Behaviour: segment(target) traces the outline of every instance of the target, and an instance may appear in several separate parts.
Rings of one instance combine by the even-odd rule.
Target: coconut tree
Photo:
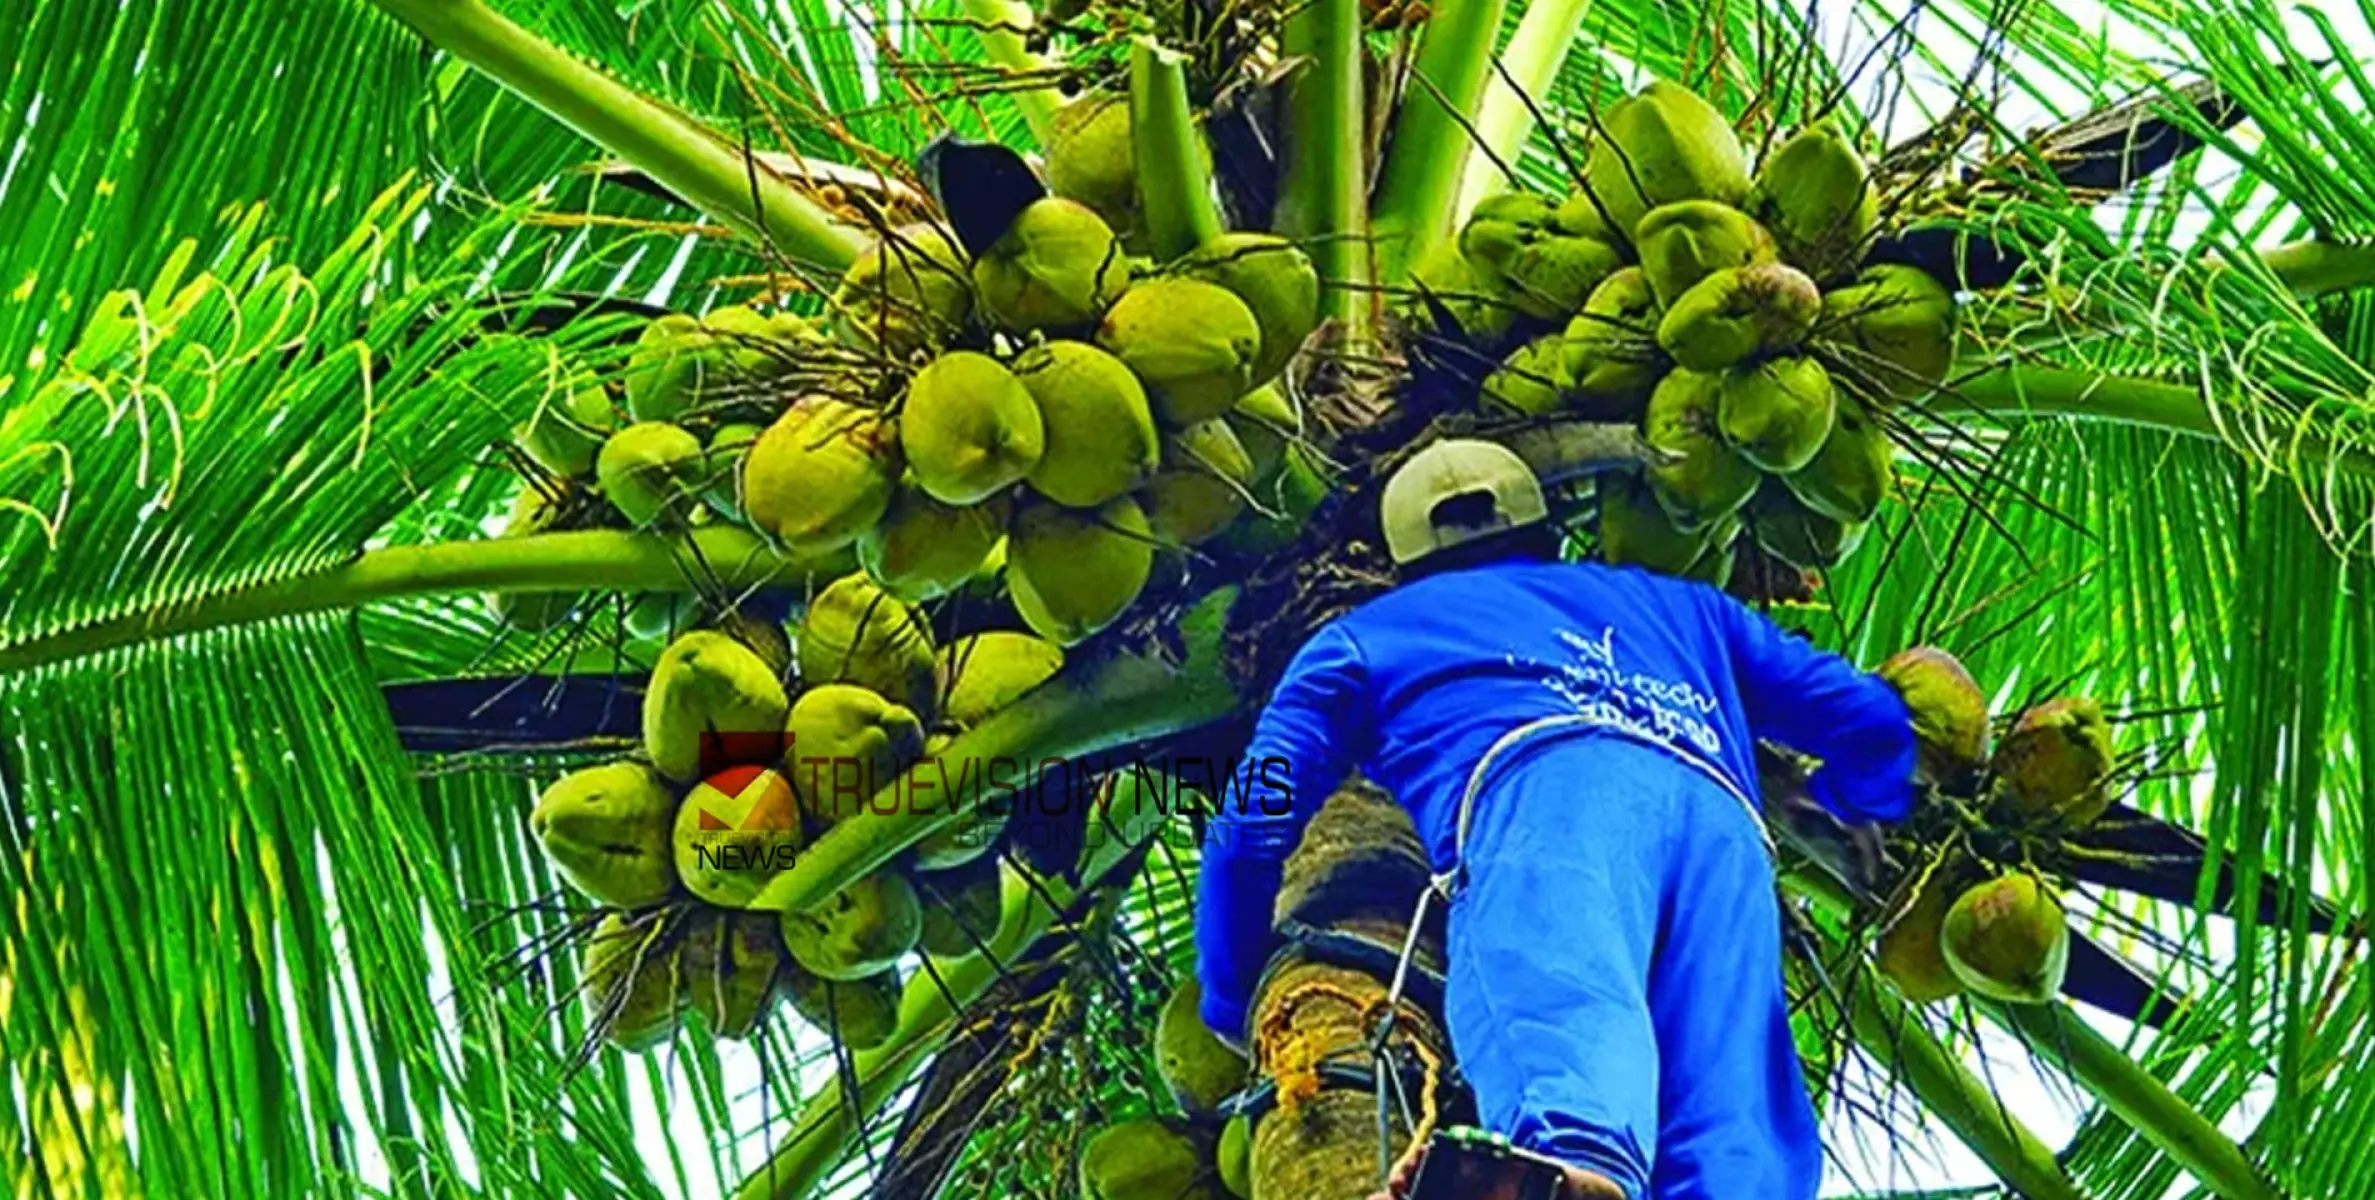
[[[1951,1147],[2026,1196],[2354,1196],[2370,1191],[2365,866],[2375,847],[2368,417],[2367,29],[2328,12],[2265,5],[1836,4],[1057,4],[528,6],[464,0],[93,6],[12,0],[0,252],[0,693],[6,697],[0,1031],[14,1194],[514,1193],[816,1195],[869,1172],[884,1195],[1072,1193],[1095,1128],[1153,1116],[1214,1188],[1210,1096],[1166,1095],[1157,1014],[1185,964],[1195,807],[1300,637],[1381,586],[1371,485],[1410,449],[1451,432],[1505,439],[1557,484],[1574,551],[1705,573],[1862,662],[1941,645],[1980,682],[1977,732],[2008,745],[2089,697],[2111,749],[2079,790],[2109,814],[2015,813],[2007,761],[1950,778],[1877,860],[1792,802],[1797,764],[1775,755],[1765,781],[1791,900],[1795,1016],[1847,1186],[1884,1192]],[[1953,356],[1914,366],[1864,331],[1873,296],[1789,334],[1877,434],[1889,495],[1848,521],[1743,468],[1745,520],[1677,510],[1654,412],[1589,402],[1570,361],[1672,365],[1708,342],[1655,336],[1695,286],[1589,319],[1610,270],[1668,261],[1612,198],[1731,138],[1744,182],[1813,128],[1861,164],[1840,219],[1792,228],[1772,170],[1726,199],[1781,233],[1780,258],[1835,298],[1876,265],[1933,280]],[[683,857],[684,822],[773,803],[762,785],[707,770],[728,726],[643,718],[706,686],[803,731],[861,726],[887,767],[829,816],[800,779],[780,861]],[[2060,889],[2056,976],[2034,994],[1933,996],[1885,956],[1912,913],[1991,874]],[[1265,1162],[1375,1159],[1371,1096],[1314,1061],[1364,1029],[1318,1008],[1284,1012],[1248,1086],[1275,1099],[1249,1127],[1261,1195],[1292,1190]],[[1418,865],[1389,808],[1351,791],[1327,828],[1383,909],[1297,909],[1341,955],[1294,978],[1367,997]],[[1004,476],[936,472],[923,414],[960,370],[964,398],[1019,388],[1046,444]],[[1050,763],[1087,802],[1021,814],[916,805],[908,758]],[[571,847],[589,770],[624,762],[665,799],[646,841]],[[1053,478],[1069,354],[1148,414]],[[1292,338],[1243,281],[1226,230],[1276,232],[1318,286]],[[1027,680],[965,709],[968,635],[1028,628],[1066,647]],[[909,956],[916,931],[817,969],[857,895],[944,925],[932,953]],[[1705,107],[1693,134],[1636,162],[1626,99],[1653,83]],[[1201,311],[1194,356],[1115,314],[1154,283],[1194,283],[1144,311]],[[2010,1069],[2036,1070],[2080,1117],[2066,1145],[2050,1142]],[[1610,248],[1590,284],[1512,264],[1579,237]],[[973,924],[953,917],[968,836],[1002,860]],[[1191,539],[1160,472],[1189,464],[1206,513]],[[921,692],[850,663],[921,661]],[[1638,356],[1575,359],[1604,325]],[[1721,444],[1798,461],[1727,419]],[[831,683],[875,694],[815,725]],[[664,896],[622,881],[620,858],[662,873]],[[687,668],[689,630],[734,646]],[[1418,1003],[1404,1040],[1439,1058]]]

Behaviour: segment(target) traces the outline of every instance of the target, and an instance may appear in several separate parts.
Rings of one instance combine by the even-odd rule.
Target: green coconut
[[[1719,390],[1718,428],[1724,438],[1758,469],[1782,475],[1799,470],[1811,461],[1828,438],[1835,422],[1836,398],[1829,374],[1811,357],[1791,356],[1770,359],[1723,373]]]
[[[1645,214],[1661,206],[1700,199],[1734,206],[1744,199],[1751,185],[1745,152],[1731,125],[1720,112],[1686,87],[1660,80],[1604,111],[1584,166],[1585,203],[1561,206],[1561,223],[1585,232],[1604,221],[1637,243]]]
[[[878,792],[895,781],[897,774],[924,752],[924,727],[914,711],[861,686],[827,683],[806,688],[792,705],[787,724],[790,743],[784,759],[807,816],[827,827],[862,811]]]
[[[1511,353],[1502,366],[1484,380],[1480,390],[1480,401],[1488,410],[1496,408],[1530,416],[1544,416],[1560,411],[1566,387],[1565,367],[1566,351],[1563,335],[1552,333],[1533,339]]]
[[[742,469],[742,502],[751,523],[801,554],[818,554],[848,546],[883,516],[901,472],[897,427],[874,410],[825,397],[809,397],[784,413],[750,448]]]
[[[1642,272],[1661,305],[1674,306],[1689,289],[1716,271],[1774,261],[1777,252],[1769,234],[1751,218],[1734,207],[1710,201],[1683,201],[1655,209],[1641,220],[1636,243]]]
[[[704,912],[695,917],[679,955],[691,1009],[700,1015],[712,1036],[738,1041],[748,1039],[766,1020],[781,993],[779,975],[786,956],[776,921],[770,914]]]
[[[1853,396],[1839,396],[1833,430],[1813,459],[1799,470],[1783,478],[1790,489],[1809,508],[1841,521],[1870,522],[1893,489],[1893,447],[1886,433]]]
[[[1960,861],[1935,866],[1927,877],[1919,881],[1911,896],[1887,919],[1875,949],[1875,966],[1906,999],[1916,1004],[1929,1004],[1959,994],[1964,988],[1945,958],[1942,943],[1943,923],[1955,894],[1951,882],[1960,872]]]
[[[1948,966],[1966,988],[1977,994],[2008,1003],[2044,1003],[2056,998],[2066,975],[2069,937],[2065,913],[2052,891],[2030,875],[2016,874],[1978,884],[1962,892],[1948,911],[1942,925],[1941,946]]]
[[[1009,506],[1003,497],[965,507],[947,505],[929,495],[910,476],[895,493],[881,521],[858,537],[857,554],[861,566],[886,592],[907,602],[918,603],[948,594],[979,575],[1002,534]]]
[[[1141,379],[1157,419],[1176,429],[1221,415],[1252,387],[1254,367],[1261,351],[1261,328],[1250,308],[1226,287],[1194,278],[1165,276],[1134,285],[1114,303],[1096,332],[1096,344],[1123,362]]]
[[[1821,312],[1821,298],[1812,280],[1794,268],[1776,261],[1743,268],[1725,268],[1712,272],[1683,293],[1665,313],[1657,329],[1657,344],[1680,366],[1712,373],[1730,368],[1758,354],[1795,350],[1814,326]]]
[[[784,990],[796,1012],[812,1027],[835,1038],[852,1051],[871,1049],[886,1043],[896,1029],[904,988],[896,970],[886,970],[858,980],[828,981],[805,972],[795,963],[784,964]]]
[[[1219,1136],[1216,1154],[1216,1166],[1223,1188],[1238,1200],[1252,1200],[1251,1162],[1252,1140],[1252,1124],[1250,1118],[1240,1114],[1231,1118],[1223,1127]]]
[[[1651,447],[1674,458],[1648,467],[1644,473],[1656,498],[1673,522],[1685,530],[1702,529],[1738,511],[1754,493],[1760,480],[1756,469],[1723,440],[1718,431],[1722,377],[1678,368],[1668,373],[1652,392],[1644,420],[1644,438]]]
[[[846,344],[903,359],[937,347],[963,331],[973,315],[975,296],[964,252],[948,234],[932,224],[914,224],[900,228],[859,256],[846,271],[831,302],[834,335]]]
[[[650,921],[639,927],[629,925],[621,914],[612,913],[597,926],[584,948],[580,995],[589,1023],[598,1028],[606,1043],[634,1053],[658,1046],[673,1034],[690,999],[689,989],[682,985],[674,958],[661,947],[664,936],[660,922]]]
[[[1737,518],[1726,516],[1696,530],[1681,529],[1649,490],[1624,481],[1609,480],[1600,489],[1599,532],[1602,559],[1610,563],[1636,565],[1660,573],[1721,585],[1730,575],[1733,560],[1732,545],[1739,529]]]
[[[1077,99],[1056,111],[1045,156],[1045,177],[1055,195],[1084,204],[1096,212],[1126,244],[1143,237],[1131,104],[1125,95],[1098,95]]]
[[[671,840],[678,798],[658,774],[639,762],[619,761],[581,769],[557,780],[542,793],[530,817],[531,831],[556,871],[578,891],[602,905],[632,909],[660,901],[677,886]]]
[[[2028,817],[2044,817],[2061,826],[2073,829],[2094,822],[2107,808],[2112,798],[2106,781],[2115,763],[2111,730],[2099,703],[2089,697],[2075,696],[2049,700],[2025,710],[1999,744],[1991,764],[2001,793],[2014,811]]]
[[[627,411],[638,422],[675,421],[694,409],[747,392],[766,379],[783,373],[790,364],[783,345],[809,335],[806,323],[793,315],[786,319],[764,315],[745,305],[728,305],[695,319],[678,313],[664,316],[646,325],[625,367]]]
[[[1586,237],[1553,235],[1538,237],[1520,247],[1501,269],[1511,302],[1527,315],[1546,320],[1564,319],[1575,313],[1602,282],[1626,265],[1620,251],[1605,241]]]
[[[645,592],[628,604],[620,624],[628,636],[639,641],[665,643],[692,625],[699,617],[703,608],[701,596],[688,592]]]
[[[1080,328],[1092,325],[1129,283],[1129,266],[1111,228],[1089,207],[1061,197],[1045,197],[1027,206],[1003,235],[973,265],[972,276],[984,311],[1000,327],[1015,332]]]
[[[584,502],[578,485],[564,480],[524,483],[516,495],[501,537],[525,537],[555,531],[563,526],[566,514]],[[509,627],[526,632],[538,632],[556,627],[569,619],[587,599],[584,593],[555,591],[502,591],[490,593],[488,599],[498,617]]]
[[[1112,624],[1138,596],[1151,576],[1155,546],[1153,531],[1141,507],[1125,495],[1089,512],[1048,504],[1026,505],[1019,511],[1009,533],[1009,584],[1017,611],[1035,633],[1068,647]]]
[[[1898,692],[1911,714],[1919,755],[1925,770],[1935,779],[1950,780],[1980,768],[1987,760],[1990,731],[1987,698],[1957,658],[1937,647],[1920,646],[1896,653],[1879,667],[1876,674]]]
[[[797,639],[797,659],[802,680],[811,687],[835,681],[863,686],[927,719],[935,710],[939,687],[931,628],[923,615],[886,592],[861,572],[838,578],[812,599],[803,616]]]
[[[855,881],[813,909],[802,912],[786,911],[779,915],[784,942],[794,960],[808,973],[833,982],[854,982],[891,969],[897,960],[913,950],[920,934],[921,906],[912,885],[899,871],[883,869]]]
[[[997,934],[1003,911],[1003,870],[998,857],[985,855],[948,869],[916,873],[913,880],[923,907],[918,943],[924,952],[948,960],[974,955]]]
[[[940,667],[949,684],[941,716],[944,721],[961,729],[970,727],[1011,704],[1055,676],[1064,666],[1063,648],[1050,640],[1019,632],[998,630],[979,633],[956,640],[940,652]]]
[[[1027,479],[1033,489],[1057,503],[1091,509],[1131,490],[1149,478],[1160,462],[1160,442],[1148,397],[1137,376],[1121,360],[1093,346],[1073,341],[1049,341],[1026,352],[1015,361],[1015,372],[1040,408],[1045,428],[1045,451]]]
[[[1453,240],[1444,240],[1429,249],[1412,269],[1413,296],[1402,302],[1401,310],[1415,327],[1431,329],[1439,324],[1439,315],[1450,320],[1464,340],[1486,346],[1502,340],[1514,323],[1519,310],[1507,297],[1506,286],[1497,270],[1472,263]]]
[[[1084,1200],[1221,1200],[1223,1189],[1206,1161],[1204,1147],[1191,1134],[1159,1118],[1143,1118],[1106,1127],[1090,1137],[1080,1156],[1080,1189]]]
[[[1314,264],[1303,251],[1285,238],[1261,232],[1228,232],[1201,245],[1183,260],[1179,269],[1184,275],[1217,284],[1235,294],[1253,314],[1260,331],[1260,349],[1250,373],[1257,386],[1278,376],[1318,326],[1320,283]]]
[[[1835,566],[1861,542],[1865,527],[1860,524],[1841,521],[1806,508],[1777,478],[1765,480],[1745,510],[1750,530],[1760,548],[1789,564],[1809,571]]]
[[[702,496],[715,513],[737,524],[748,523],[740,500],[740,468],[750,449],[764,432],[764,426],[743,422],[722,424],[714,429],[705,450]]]
[[[524,453],[549,473],[568,478],[580,478],[592,473],[600,447],[618,424],[607,390],[596,380],[572,374],[560,394],[546,397],[528,419],[514,427],[514,439]]]
[[[1827,292],[1818,337],[1836,343],[1852,380],[1867,400],[1910,399],[1926,394],[1945,380],[1952,368],[1955,349],[1956,309],[1951,291],[1937,279],[1915,267],[1887,264],[1866,268],[1853,284]]]
[[[1039,407],[1028,389],[1002,363],[972,350],[941,354],[913,378],[900,413],[900,440],[905,459],[924,492],[948,505],[972,505],[1025,478],[1039,462],[1047,440]]]
[[[795,788],[783,773],[754,765],[730,766],[709,775],[691,789],[676,811],[672,837],[677,874],[688,891],[707,904],[728,908],[747,907],[768,883],[790,867],[805,842],[805,829]]]
[[[790,702],[776,671],[756,652],[730,636],[712,629],[684,633],[662,653],[648,682],[642,705],[643,746],[655,767],[668,779],[687,784],[727,765],[771,762],[782,753],[781,735]]]
[[[1198,1116],[1210,1114],[1248,1083],[1252,1069],[1244,1056],[1220,1040],[1204,1023],[1200,1014],[1201,984],[1191,975],[1174,988],[1159,1015],[1156,1032],[1157,1068],[1178,1105],[1187,1113]]]
[[[1486,197],[1473,210],[1458,236],[1458,249],[1480,279],[1488,279],[1496,286],[1507,285],[1506,269],[1524,247],[1540,236],[1552,219],[1554,209],[1545,197],[1526,192],[1509,192]]]
[[[597,459],[596,472],[603,494],[634,527],[681,524],[701,492],[705,459],[700,441],[680,426],[658,422],[640,422],[615,432],[604,442]]]
[[[1244,510],[1254,471],[1252,459],[1227,421],[1217,417],[1190,426],[1165,438],[1164,457],[1165,466],[1136,494],[1155,538],[1165,545],[1191,546],[1203,543],[1226,529]]]
[[[1566,326],[1563,337],[1563,364],[1570,404],[1579,414],[1599,420],[1633,420],[1641,418],[1651,393],[1669,367],[1653,336],[1660,326],[1659,307],[1644,275],[1635,267],[1614,272],[1590,293],[1579,313]]]
[[[1244,396],[1222,419],[1228,423],[1246,452],[1252,468],[1252,478],[1257,482],[1270,480],[1283,460],[1289,438],[1300,431],[1300,421],[1292,403],[1277,385],[1265,385]]]
[[[1818,279],[1830,279],[1854,267],[1878,223],[1879,197],[1869,178],[1869,168],[1849,139],[1827,120],[1808,125],[1773,149],[1759,165],[1747,207],[1773,234],[1784,258]]]

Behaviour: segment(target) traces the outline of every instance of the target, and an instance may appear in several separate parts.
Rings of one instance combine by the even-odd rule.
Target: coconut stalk
[[[1084,759],[1107,750],[1181,732],[1226,716],[1240,701],[1220,659],[1223,628],[1234,589],[1224,589],[1205,598],[1179,624],[1187,655],[1175,663],[1155,649],[1120,651],[1067,670],[955,739],[937,757],[942,762],[985,764],[1000,759],[1025,764]],[[922,839],[959,825],[974,815],[968,803],[918,800],[904,778],[879,791],[865,810],[845,819],[804,850],[794,864],[770,881],[746,907],[758,910],[807,911],[882,866]]]
[[[713,525],[679,535],[593,530],[391,547],[368,551],[347,562],[178,602],[158,604],[0,646],[0,673],[22,670],[203,630],[343,608],[397,598],[465,592],[521,593],[594,590],[685,592],[710,584],[730,592],[768,584],[799,584],[813,576],[840,574],[855,568],[848,551],[806,558],[781,554],[737,526]]]
[[[888,1102],[963,1024],[964,1011],[1000,980],[1002,964],[1017,962],[1083,894],[1095,890],[1158,830],[1171,813],[1165,806],[1140,804],[1135,810],[1116,815],[1117,835],[1091,839],[1084,849],[1079,890],[1057,875],[1029,881],[1010,873],[1004,883],[1000,921],[984,952],[951,960],[934,956],[930,969],[916,972],[904,987],[897,1024],[883,1045],[851,1053],[859,1111],[851,1112],[845,1087],[827,1088],[803,1107],[774,1156],[735,1191],[735,1200],[798,1200],[813,1193],[841,1163],[866,1119]]]
[[[1344,326],[1347,348],[1366,347],[1374,304],[1368,286],[1373,274],[1369,249],[1361,11],[1359,0],[1312,0],[1291,11],[1281,30],[1282,51],[1287,60],[1301,60],[1285,84],[1285,156],[1274,228],[1300,243],[1311,257],[1323,285],[1320,313]]]
[[[841,224],[777,173],[749,158],[715,131],[673,107],[633,89],[522,28],[478,0],[370,0],[375,6],[411,27],[434,46],[473,67],[620,158],[640,168],[658,183],[708,215],[770,246],[794,264],[820,272],[839,273],[866,245],[862,232]]]
[[[962,0],[964,12],[973,21],[987,61],[1017,78],[1036,82],[1003,90],[1013,100],[1040,146],[1050,143],[1060,98],[1052,84],[1060,69],[1028,49],[1022,32],[1036,27],[1036,18],[1030,6],[1017,0]]]
[[[1134,38],[1130,68],[1130,118],[1140,206],[1156,259],[1171,260],[1220,235],[1224,229],[1201,132],[1188,99],[1183,57],[1162,48],[1151,36]]]
[[[1548,95],[1593,0],[1536,0],[1527,7],[1519,25],[1498,59],[1498,69],[1490,69],[1475,122],[1475,142],[1480,153],[1471,156],[1462,174],[1460,194],[1449,223],[1456,226],[1485,197],[1510,185],[1492,161],[1515,165],[1536,125],[1534,109],[1528,102]]]
[[[1471,129],[1491,64],[1505,6],[1504,0],[1447,0],[1434,9],[1426,25],[1390,139],[1372,215],[1379,278],[1390,284],[1400,281],[1448,229],[1454,202],[1475,140]]]
[[[1935,394],[1928,403],[1931,411],[1941,415],[1962,411],[1998,416],[2064,416],[2128,425],[2224,441],[2227,428],[2198,389],[2160,381],[2009,363],[1959,381]],[[2375,457],[2341,450],[2322,440],[2301,439],[2300,454],[2308,462],[2335,467],[2355,475],[2375,477]]]
[[[2260,1174],[2238,1144],[2064,1004],[2018,1005],[1983,1002],[1982,1006],[1995,1020],[2021,1035],[2028,1047],[2073,1077],[2112,1112],[2225,1200],[2279,1200],[2281,1194]]]

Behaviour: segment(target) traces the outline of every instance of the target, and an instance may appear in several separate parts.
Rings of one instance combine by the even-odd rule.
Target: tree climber
[[[1260,717],[1246,760],[1283,767],[1283,795],[1249,788],[1224,801],[1208,829],[1196,924],[1205,1022],[1234,1045],[1243,1042],[1255,980],[1275,946],[1270,920],[1285,857],[1318,807],[1356,765],[1410,810],[1450,904],[1446,1017],[1452,1045],[1486,1127],[1566,1166],[1566,1194],[1579,1200],[1812,1200],[1820,1180],[1820,1141],[1786,1017],[1775,875],[1758,806],[1754,739],[1765,738],[1823,760],[1808,784],[1814,800],[1852,825],[1902,820],[1914,801],[1915,743],[1908,711],[1890,686],[1777,627],[1713,587],[1626,567],[1562,562],[1539,480],[1516,454],[1486,441],[1444,441],[1419,452],[1386,482],[1380,524],[1401,585],[1325,626],[1295,655]]]

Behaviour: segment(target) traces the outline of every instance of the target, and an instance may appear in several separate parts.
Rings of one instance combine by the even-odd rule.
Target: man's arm
[[[1254,987],[1273,948],[1273,909],[1284,862],[1313,815],[1365,751],[1369,709],[1365,670],[1356,641],[1340,625],[1330,624],[1297,653],[1260,716],[1234,794],[1216,798],[1218,810],[1208,822],[1201,863],[1195,928],[1203,1020],[1234,1046],[1242,1039]]]
[[[1823,760],[1808,782],[1809,793],[1826,809],[1848,822],[1900,821],[1910,812],[1915,796],[1916,745],[1909,710],[1892,687],[1836,655],[1822,651],[1727,596],[1717,594],[1709,601],[1720,610],[1752,733]]]

